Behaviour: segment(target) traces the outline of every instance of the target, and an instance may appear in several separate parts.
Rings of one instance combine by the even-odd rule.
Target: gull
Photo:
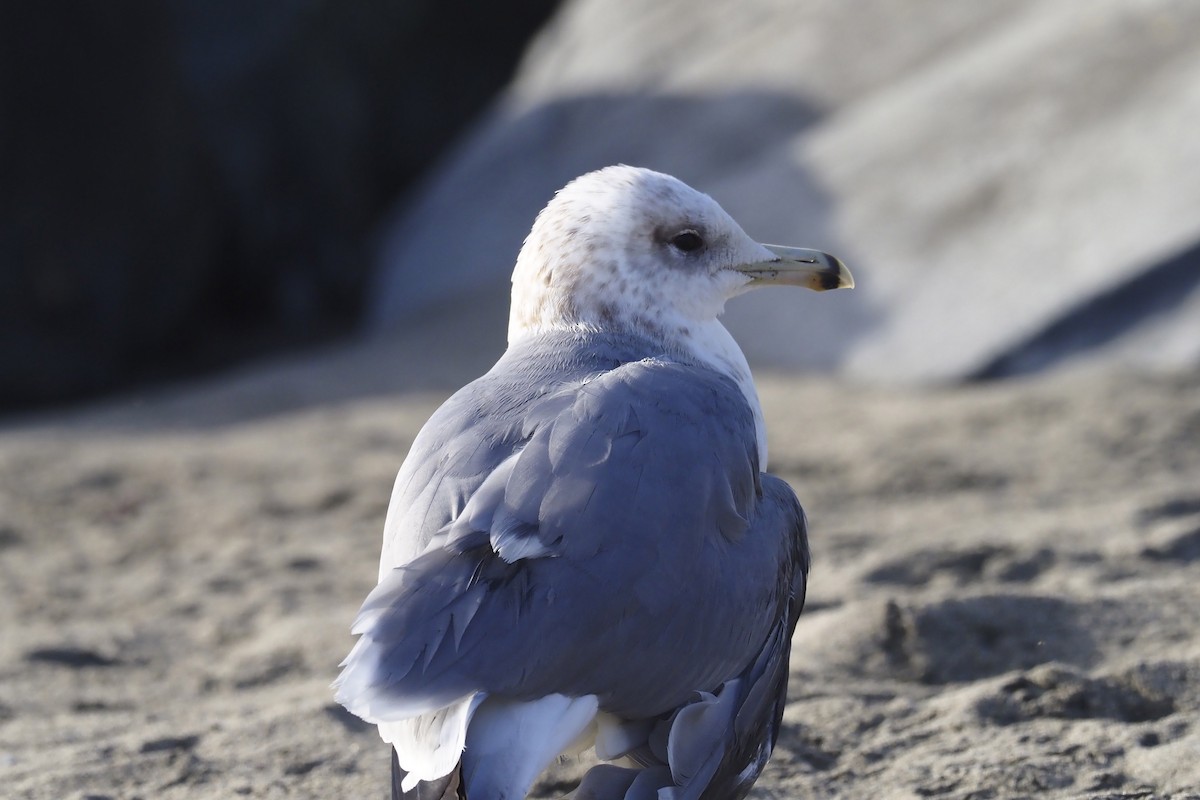
[[[743,798],[762,771],[776,741],[786,698],[790,640],[803,605],[809,561],[805,514],[790,486],[764,469],[768,452],[763,413],[745,356],[718,318],[727,300],[753,287],[781,284],[820,290],[854,286],[850,273],[838,259],[820,251],[758,244],[710,197],[659,171],[621,165],[590,172],[562,188],[537,217],[514,266],[507,350],[491,370],[453,395],[424,425],[400,469],[386,518],[378,584],[365,600],[351,631],[359,637],[334,685],[338,702],[377,728],[392,748],[392,797],[410,800],[511,800],[526,797],[540,773],[561,756],[593,748],[597,760],[571,796],[577,800]]]

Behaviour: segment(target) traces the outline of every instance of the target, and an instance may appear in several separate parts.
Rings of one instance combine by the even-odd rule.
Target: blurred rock
[[[471,293],[459,312],[465,317],[479,316],[483,302],[507,309],[509,274],[522,241],[535,216],[557,188],[579,174],[613,163],[647,164],[687,180],[699,163],[717,180],[728,173],[751,176],[744,193],[722,191],[700,180],[696,188],[707,189],[756,237],[783,242],[796,240],[761,233],[771,220],[786,219],[775,227],[788,229],[792,214],[799,212],[813,233],[799,241],[838,252],[844,251],[825,233],[830,213],[827,195],[802,170],[782,164],[765,175],[759,167],[760,150],[768,143],[783,144],[817,117],[811,105],[774,92],[731,92],[720,97],[662,96],[592,96],[549,102],[513,116],[502,110],[450,161],[411,208],[400,214],[384,238],[372,321],[382,330],[412,322],[421,310],[435,303],[445,313],[452,313],[453,300]],[[834,364],[841,349],[872,326],[861,308],[861,296],[842,292],[819,296],[784,291],[748,297],[732,305],[731,314],[748,301],[782,299],[780,307],[811,340],[821,341],[822,329],[843,331],[845,339],[811,347],[791,340],[759,345],[742,336],[744,350],[760,358],[764,347],[777,347],[809,367]],[[665,118],[675,126],[669,136],[659,135]],[[504,327],[499,326],[492,335],[502,340]],[[795,316],[795,307],[804,308],[804,316]]]
[[[135,0],[126,4],[7,3],[0,6],[0,408],[58,401],[148,377],[175,376],[260,352],[351,331],[359,316],[370,261],[366,241],[383,211],[506,81],[526,41],[557,2],[540,0],[508,7],[428,0],[336,4],[301,0],[267,3]]]
[[[827,368],[876,380],[933,381],[1006,375],[1045,368],[1083,355],[1167,366],[1200,361],[1193,313],[1200,300],[1200,269],[1189,255],[1200,239],[1200,139],[1193,129],[1200,110],[1200,6],[1181,0],[1091,3],[1086,12],[1048,0],[1027,0],[999,5],[940,2],[790,3],[762,0],[735,5],[671,0],[646,6],[629,0],[570,0],[534,43],[503,101],[386,230],[371,317],[375,330],[392,329],[418,309],[454,296],[464,285],[506,304],[508,272],[533,216],[559,186],[580,172],[618,161],[662,169],[715,196],[752,234],[763,240],[829,248],[850,261],[860,285],[854,292],[819,297],[787,292],[755,293],[731,303],[726,319],[753,360],[773,366]]]
[[[197,319],[199,299],[204,293],[206,265],[218,262],[223,244],[223,224],[215,212],[215,189],[191,115],[185,89],[171,63],[169,20],[162,6],[150,0],[111,6],[96,4],[0,4],[0,252],[0,399],[4,405],[57,399],[101,387],[133,362],[172,346]]]

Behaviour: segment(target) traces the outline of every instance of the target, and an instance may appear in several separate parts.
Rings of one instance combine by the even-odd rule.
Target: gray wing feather
[[[780,589],[773,627],[753,662],[716,692],[699,695],[651,728],[643,745],[630,754],[645,770],[622,770],[607,765],[593,777],[591,769],[580,787],[588,790],[581,796],[597,800],[636,800],[641,794],[630,790],[632,778],[640,772],[643,786],[650,775],[658,776],[651,796],[663,800],[735,800],[747,794],[765,765],[776,742],[787,697],[788,667],[791,636],[803,607],[809,563],[805,517],[788,485],[770,475],[764,475],[761,524],[787,530],[790,548],[778,572]]]
[[[745,797],[767,762],[777,740],[787,699],[790,642],[805,602],[807,576],[810,565],[806,518],[790,487],[774,476],[765,475],[763,479],[764,499],[762,506],[771,510],[768,524],[776,524],[788,531],[789,557],[781,564],[779,605],[774,626],[755,662],[740,676],[742,693],[732,729],[725,732],[721,748],[714,748],[714,755],[719,752],[719,762],[712,771],[702,794],[682,795],[725,800]]]
[[[529,699],[550,693],[599,695],[601,708],[627,718],[651,717],[694,702],[698,691],[714,691],[730,680],[733,725],[699,725],[691,739],[681,731],[676,749],[688,764],[688,796],[760,769],[752,763],[773,745],[786,686],[788,640],[802,601],[807,559],[802,513],[787,485],[759,473],[753,421],[744,399],[733,382],[703,367],[667,360],[632,360],[616,346],[608,354],[560,360],[553,373],[537,373],[538,352],[512,352],[488,375],[447,401],[422,432],[398,477],[386,528],[380,584],[364,604],[355,631],[365,634],[341,678],[374,702],[411,714],[477,691]],[[636,778],[639,793],[660,770],[656,768]],[[581,352],[602,352],[592,341]]]

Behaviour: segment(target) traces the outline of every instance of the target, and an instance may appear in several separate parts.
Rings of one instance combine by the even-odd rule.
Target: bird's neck
[[[736,383],[747,401],[754,419],[760,470],[765,470],[768,462],[768,453],[764,415],[747,359],[729,331],[716,318],[706,322],[689,324],[681,332],[678,340],[683,348],[694,358],[728,377]]]

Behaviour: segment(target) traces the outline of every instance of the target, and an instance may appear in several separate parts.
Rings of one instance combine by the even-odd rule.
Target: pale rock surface
[[[1185,307],[1178,303],[1107,307],[1103,314],[1082,313],[1097,296],[1152,281],[1161,299],[1187,294],[1200,284],[1200,138],[1193,133],[1200,105],[1200,6],[1181,0],[1091,3],[1085,8],[1046,0],[1004,4],[779,2],[715,3],[571,0],[535,41],[508,92],[384,231],[373,326],[385,331],[431,303],[452,302],[465,285],[503,305],[508,274],[528,223],[556,188],[581,172],[620,161],[670,172],[715,197],[753,236],[766,241],[821,247],[841,254],[855,271],[860,288],[833,298],[759,292],[730,304],[727,320],[753,361],[772,365],[833,369],[874,381],[936,381],[1041,368],[1081,352],[1156,366],[1195,363],[1200,354]],[[1068,329],[1034,358],[1023,357],[1032,340],[1065,319]],[[1180,253],[1189,253],[1185,267],[1166,271],[1162,265]]]

